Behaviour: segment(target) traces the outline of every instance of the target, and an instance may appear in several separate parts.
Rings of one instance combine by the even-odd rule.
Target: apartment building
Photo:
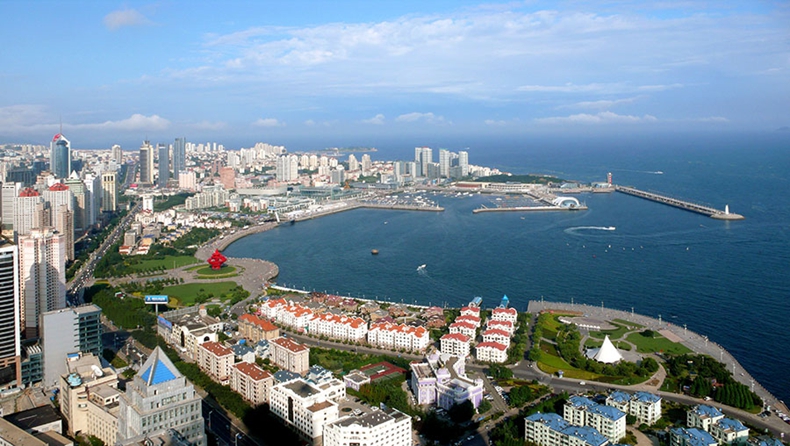
[[[231,370],[235,360],[233,351],[229,348],[217,342],[206,342],[198,346],[196,362],[199,368],[216,381],[224,385],[228,384],[230,380]]]
[[[461,333],[452,333],[443,335],[440,339],[440,349],[441,353],[464,358],[470,354],[470,343],[471,339],[467,336]]]
[[[282,420],[286,426],[293,430],[304,440],[314,446],[322,446],[324,426],[337,420],[339,416],[339,408],[337,403],[328,398],[326,394],[318,387],[301,378],[274,385],[271,389],[270,396],[270,409],[271,413]]]
[[[241,336],[248,340],[252,343],[256,343],[262,340],[270,340],[279,337],[279,328],[270,322],[255,315],[251,314],[244,314],[238,318],[238,330]]]
[[[715,407],[706,405],[696,405],[687,412],[687,428],[698,428],[703,430],[706,432],[710,432],[710,427],[714,424],[723,419],[724,415],[721,410]]]
[[[334,339],[355,342],[361,342],[365,340],[368,330],[368,326],[366,321],[357,317],[351,317],[329,313],[323,313],[319,314],[314,314],[308,323],[308,332],[313,335],[324,336]]]
[[[273,376],[268,372],[255,364],[245,362],[241,362],[234,365],[231,370],[230,388],[241,395],[244,399],[250,402],[254,407],[269,402],[269,393],[274,381]]]
[[[348,415],[329,423],[324,426],[323,441],[324,446],[347,446],[353,444],[372,446],[410,446],[412,442],[412,426],[411,417],[395,409],[380,410],[376,407],[371,407],[369,411],[356,415]]]
[[[475,355],[478,361],[484,362],[503,363],[507,361],[507,351],[508,347],[507,345],[495,342],[487,342],[478,343],[475,349]]]
[[[392,350],[419,351],[424,351],[431,342],[428,330],[423,327],[416,327],[385,322],[379,322],[371,324],[367,336],[367,340],[370,345]]]
[[[614,391],[606,398],[606,405],[614,407],[637,418],[637,424],[641,424],[652,425],[662,417],[661,406],[662,400],[660,396],[646,392],[639,391],[631,394],[621,391]]]
[[[597,431],[609,439],[612,443],[616,443],[625,436],[626,422],[626,414],[617,408],[610,406],[600,405],[585,397],[577,396],[571,396],[565,404],[563,416],[565,420],[574,425],[579,426],[587,426],[595,428]]]
[[[290,339],[284,337],[280,337],[269,341],[270,351],[270,358],[275,364],[281,368],[297,374],[305,374],[309,368],[309,348]]]
[[[557,414],[553,413],[536,413],[525,418],[525,440],[543,446],[606,446],[610,444],[609,439],[601,434],[594,428],[587,426],[578,426],[572,425]]]

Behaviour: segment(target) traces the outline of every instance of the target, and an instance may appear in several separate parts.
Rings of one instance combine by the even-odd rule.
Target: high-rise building
[[[372,163],[371,158],[369,154],[363,154],[361,160],[361,165],[362,175],[368,176],[370,173],[372,167]]]
[[[140,183],[149,184],[153,184],[154,174],[154,150],[149,141],[144,141],[140,148],[139,157],[139,165]]]
[[[85,173],[84,182],[88,196],[88,203],[86,211],[86,222],[87,226],[93,226],[96,222],[97,217],[99,214],[102,194],[101,177],[95,173],[90,171]]]
[[[0,239],[0,388],[4,389],[21,385],[21,351],[20,340],[21,326],[19,284],[19,258],[17,246]]]
[[[415,176],[428,177],[428,165],[432,163],[432,150],[428,147],[415,147],[415,162],[418,163],[418,171]]]
[[[19,236],[29,234],[31,229],[39,226],[42,222],[40,211],[37,209],[39,204],[44,202],[43,198],[36,189],[26,188],[20,191],[19,195],[14,200],[14,219],[13,228]]]
[[[284,155],[279,157],[278,156],[276,168],[276,180],[282,182],[293,181],[298,178],[298,157],[295,155]]]
[[[181,137],[182,138],[176,138],[173,147],[173,154],[172,158],[173,174],[177,177],[180,172],[186,170],[186,143],[185,138]]]
[[[189,441],[191,445],[205,446],[206,442],[200,397],[195,390],[193,385],[180,373],[161,349],[156,347],[140,370],[126,386],[126,392],[121,395],[118,416],[118,429],[117,442],[122,443],[127,440],[143,436],[169,428],[178,432]]]
[[[74,213],[62,204],[57,209],[53,210],[54,226],[57,232],[63,236],[66,253],[66,259],[72,262],[75,258],[74,237]],[[50,226],[51,225],[48,223],[37,226],[40,227]]]
[[[181,171],[178,175],[179,184],[179,188],[189,190],[196,190],[196,181],[197,183],[196,175],[194,171]]]
[[[450,177],[451,158],[451,152],[446,149],[439,149],[439,173],[441,177],[448,178]]]
[[[22,183],[18,182],[5,182],[2,186],[2,203],[1,201],[2,209],[2,229],[6,230],[13,229],[14,221],[14,206],[15,200],[19,195],[22,188]]]
[[[342,417],[330,423],[325,424],[323,430],[323,446],[342,446],[352,444],[364,444],[368,446],[410,446],[412,442],[412,428],[411,417],[395,409],[380,410],[377,406],[361,414],[350,414]]]
[[[73,195],[74,228],[77,233],[81,233],[90,227],[90,223],[88,223],[88,216],[90,204],[90,195],[84,183],[74,171],[64,183]],[[58,207],[52,206],[53,212]]]
[[[68,354],[79,353],[91,353],[99,357],[102,352],[102,341],[101,308],[92,304],[78,307],[67,308],[41,313],[39,321],[41,344],[43,351],[43,381],[46,388],[57,386],[60,376],[67,372],[66,363]]]
[[[102,194],[101,207],[104,212],[116,212],[117,208],[117,193],[116,172],[103,172],[102,175],[102,184],[101,182]]]
[[[219,172],[220,176],[220,181],[224,188],[227,190],[235,189],[236,185],[235,184],[235,179],[236,171],[231,167],[222,167]]]
[[[119,165],[123,164],[123,154],[121,146],[116,144],[112,146],[112,159]]]
[[[354,154],[350,154],[348,158],[348,161],[349,171],[354,171],[359,170],[359,163],[357,159]]]
[[[60,133],[54,136],[50,146],[50,169],[57,178],[66,179],[71,171],[71,155],[70,142]]]
[[[20,300],[22,309],[21,315],[24,322],[25,338],[38,337],[38,331],[39,315],[44,312],[60,309],[66,306],[66,291],[65,268],[66,254],[65,237],[49,228],[37,228],[31,229],[29,235],[19,237],[19,258],[21,291]]]
[[[458,163],[460,170],[461,177],[465,177],[469,175],[469,166],[468,151],[458,151],[459,158],[458,159]]]
[[[157,183],[160,189],[167,187],[167,183],[170,177],[170,165],[169,148],[167,145],[159,143],[157,147],[158,155],[158,179]]]

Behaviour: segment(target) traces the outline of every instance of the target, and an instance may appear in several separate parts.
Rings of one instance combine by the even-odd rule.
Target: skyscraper
[[[149,141],[145,141],[140,148],[139,157],[140,171],[140,183],[152,184],[154,176],[154,150]]]
[[[415,147],[415,162],[418,163],[418,171],[415,176],[427,177],[428,175],[429,164],[432,163],[432,150],[428,147]]]
[[[2,186],[2,229],[6,230],[13,229],[14,219],[14,206],[15,200],[19,195],[22,188],[22,183],[16,182],[5,182]]]
[[[63,236],[64,242],[66,259],[72,262],[75,258],[74,237],[74,212],[68,209],[65,204],[61,204],[56,209],[52,209],[53,216],[52,217],[56,231]],[[49,222],[44,224],[37,227],[50,226]]]
[[[50,170],[56,177],[64,179],[67,178],[71,171],[71,157],[70,142],[60,133],[54,136],[51,142],[50,153]]]
[[[185,160],[186,156],[186,145],[185,138],[176,138],[173,147],[172,163],[174,176],[177,177],[179,172],[184,171],[186,168]]]
[[[65,236],[54,232],[51,228],[36,228],[31,230],[29,235],[19,237],[20,271],[21,294],[20,299],[22,309],[21,314],[24,322],[25,338],[38,337],[39,315],[44,312],[60,309],[66,306],[66,294],[65,263],[66,257]]]
[[[167,183],[170,177],[169,173],[170,173],[169,147],[167,145],[159,143],[157,147],[158,153],[158,185],[160,189],[167,187]]]
[[[458,153],[459,157],[458,164],[460,168],[461,177],[465,177],[469,175],[469,166],[468,151],[459,151]]]
[[[439,149],[439,172],[441,177],[448,178],[450,177],[451,158],[451,152],[446,149]]]
[[[39,192],[31,188],[26,188],[19,191],[19,196],[14,198],[13,219],[13,228],[16,233],[20,235],[25,235],[29,233],[31,229],[42,224],[42,218],[37,212],[37,205],[44,202]]]
[[[298,164],[299,158],[295,155],[284,155],[279,157],[278,156],[276,167],[276,177],[277,181],[284,182],[296,180],[298,177]]]
[[[112,159],[120,166],[123,162],[123,154],[121,146],[116,144],[112,146]]]
[[[117,193],[116,172],[102,172],[102,181],[101,185],[102,189],[102,197],[101,204],[103,212],[115,212],[117,209]]]
[[[141,441],[145,436],[169,428],[174,429],[189,441],[191,445],[206,446],[206,440],[201,405],[201,399],[190,382],[180,373],[161,349],[156,347],[132,381],[126,384],[126,392],[121,395],[118,416],[118,432],[117,441],[122,443],[127,440],[140,437]]]
[[[73,203],[74,205],[73,211],[74,215],[74,228],[77,234],[87,230],[90,226],[88,215],[90,211],[90,195],[84,183],[74,171],[64,183],[68,189],[73,195],[74,199]],[[52,206],[53,212],[57,210],[56,206]]]
[[[19,269],[19,257],[17,248],[18,247],[0,238],[0,388],[7,388],[21,385],[21,371],[20,320]]]

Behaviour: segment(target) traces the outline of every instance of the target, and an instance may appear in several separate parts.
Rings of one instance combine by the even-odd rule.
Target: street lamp
[[[242,435],[241,433],[236,433],[234,439],[234,446],[238,446],[238,439],[243,436]]]
[[[209,411],[208,418],[208,429],[210,433],[211,431],[211,415],[212,415],[214,411],[213,409]]]

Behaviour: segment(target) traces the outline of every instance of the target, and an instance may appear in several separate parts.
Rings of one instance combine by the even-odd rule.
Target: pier
[[[548,206],[531,206],[509,207],[501,207],[489,208],[484,206],[473,210],[473,214],[485,212],[515,212],[538,211],[566,211],[587,210],[588,208],[584,205],[576,207]]]
[[[715,219],[728,220],[741,220],[746,218],[740,214],[730,213],[728,207],[722,210],[657,194],[640,190],[632,187],[617,185],[615,190],[619,192],[645,199],[657,202],[693,212],[705,215]]]

